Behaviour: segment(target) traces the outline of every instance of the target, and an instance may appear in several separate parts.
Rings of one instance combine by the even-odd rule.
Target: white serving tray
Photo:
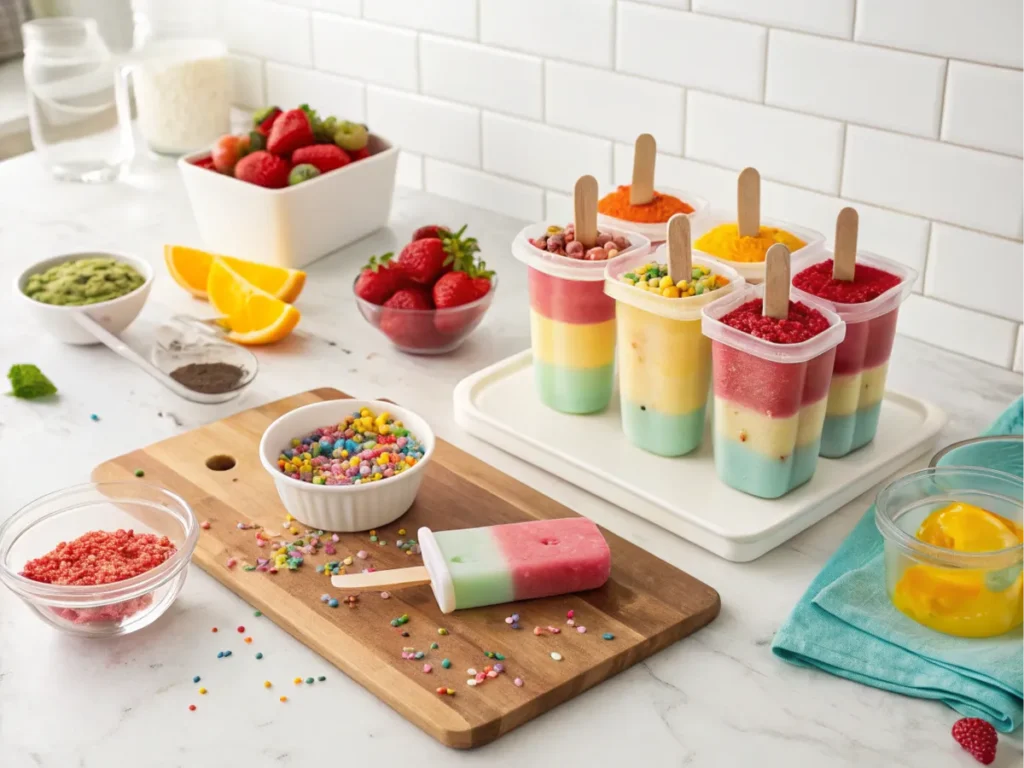
[[[610,407],[604,413],[582,416],[563,414],[543,406],[535,396],[531,351],[526,350],[462,379],[453,393],[456,423],[473,434],[726,559],[737,562],[752,561],[832,513],[909,462],[934,449],[935,438],[947,419],[942,411],[927,402],[889,391],[885,393],[878,431],[874,442],[841,459],[821,459],[812,481],[777,500],[765,500],[731,489],[717,479],[708,431],[700,449],[687,456],[669,459],[648,453],[628,443],[621,431],[617,392]]]

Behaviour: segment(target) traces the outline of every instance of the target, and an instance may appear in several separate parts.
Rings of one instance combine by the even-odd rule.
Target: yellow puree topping
[[[740,236],[737,223],[719,225],[702,236],[694,243],[694,248],[715,257],[732,261],[750,263],[763,262],[768,249],[776,243],[785,244],[792,252],[804,247],[806,243],[787,231],[778,228],[761,226],[757,237]]]

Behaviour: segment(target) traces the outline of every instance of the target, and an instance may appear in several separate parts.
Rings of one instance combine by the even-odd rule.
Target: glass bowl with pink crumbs
[[[183,586],[189,561],[198,540],[199,527],[189,505],[175,493],[142,481],[83,484],[48,494],[26,505],[0,525],[0,581],[36,611],[43,620],[69,634],[93,637],[124,635],[149,625],[170,607]]]

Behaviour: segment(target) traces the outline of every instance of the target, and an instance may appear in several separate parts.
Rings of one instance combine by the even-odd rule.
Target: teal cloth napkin
[[[995,638],[966,640],[933,632],[904,616],[891,605],[884,586],[883,541],[875,526],[873,506],[819,573],[774,638],[772,652],[794,665],[817,668],[835,675],[897,693],[942,701],[963,715],[984,718],[1004,733],[1018,729],[1024,721],[1022,694],[1024,655],[1021,630]],[[1024,398],[1018,398],[984,434],[1021,434],[1024,429]],[[1019,451],[991,454],[989,461],[1009,460],[1007,464],[985,463],[992,468],[1019,472]]]

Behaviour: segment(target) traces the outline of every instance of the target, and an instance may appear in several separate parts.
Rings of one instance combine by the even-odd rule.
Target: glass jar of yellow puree
[[[983,468],[947,466],[921,470],[892,482],[879,493],[876,503],[876,524],[883,537],[887,592],[896,608],[920,624],[945,634],[976,638],[1000,635],[1021,625],[1024,612],[1022,605],[1022,559],[1024,535],[1024,482],[1019,476]]]

